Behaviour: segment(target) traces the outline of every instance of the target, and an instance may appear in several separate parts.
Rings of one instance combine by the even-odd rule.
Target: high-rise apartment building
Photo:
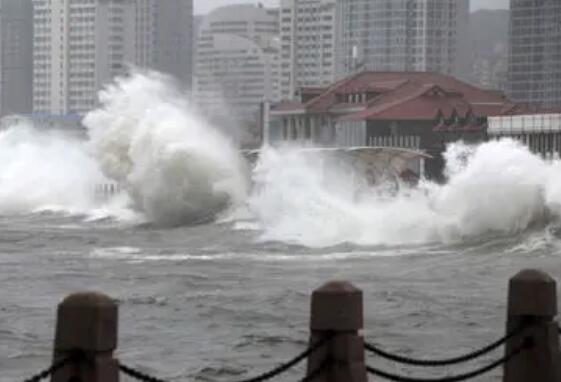
[[[230,120],[241,120],[241,124],[254,120],[263,101],[276,102],[280,100],[279,76],[278,10],[247,4],[241,4],[219,8],[205,17],[200,26],[197,41],[194,90],[195,98],[200,108],[210,116],[226,115]]]
[[[338,5],[342,20],[342,32],[340,57],[343,74],[348,74],[365,69],[379,71],[427,71],[464,77],[469,73],[468,38],[469,0],[340,0]]]
[[[33,10],[31,0],[0,0],[0,116],[18,113],[28,113],[32,111],[33,65]]]
[[[187,87],[191,86],[193,59],[193,0],[135,0],[136,4],[135,17],[135,64],[141,67],[147,67],[173,76],[180,81],[182,85]]]
[[[200,21],[197,41],[204,43],[212,34],[227,34],[240,36],[255,41],[267,40],[278,37],[279,30],[278,9],[272,8],[266,8],[260,5],[246,4],[238,4],[218,8],[207,15]]]
[[[127,63],[134,62],[134,2],[130,0],[34,0],[34,52],[33,99],[34,111],[55,114],[83,113],[88,111],[97,105],[97,92],[116,76],[127,72]]]
[[[280,20],[281,36],[281,82],[283,99],[293,98],[300,87],[324,86],[351,73],[363,70],[386,71],[421,71],[436,72],[466,78],[470,72],[468,37],[469,0],[281,0]]]
[[[98,91],[117,76],[127,73],[130,64],[159,71],[173,75],[186,87],[191,86],[192,70],[192,24],[193,0],[33,0],[34,27],[35,31],[33,53],[34,68],[33,73],[33,111],[55,114],[85,113],[95,107],[98,101]]]
[[[561,0],[510,0],[510,25],[509,48],[508,81],[508,92],[513,101],[526,103],[538,107],[561,107]]]
[[[290,99],[294,97],[297,90],[301,87],[308,87],[323,86],[333,83],[339,71],[337,56],[340,34],[340,13],[337,6],[338,0],[280,0],[281,80],[282,99]]]

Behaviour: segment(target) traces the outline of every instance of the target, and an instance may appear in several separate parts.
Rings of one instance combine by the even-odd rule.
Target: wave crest
[[[240,203],[244,198],[246,191],[246,179],[243,172],[243,161],[231,142],[197,116],[183,95],[172,86],[169,79],[156,73],[137,74],[120,79],[100,93],[101,107],[89,113],[83,121],[90,133],[92,151],[107,176],[122,184],[131,196],[135,207],[145,213],[150,221],[167,225],[190,224],[209,220],[230,205]]]

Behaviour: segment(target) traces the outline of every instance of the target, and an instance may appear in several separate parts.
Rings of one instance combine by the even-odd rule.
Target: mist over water
[[[46,210],[53,210],[72,213],[85,213],[95,207],[95,203],[92,191],[97,183],[103,182],[104,178],[95,161],[86,154],[84,143],[60,133],[37,129],[30,125],[20,126],[0,131],[0,214],[12,214],[29,213]]]

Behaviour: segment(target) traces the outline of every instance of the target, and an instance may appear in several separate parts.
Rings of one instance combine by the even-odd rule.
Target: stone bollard
[[[51,382],[119,382],[119,376],[118,362],[113,357],[113,352],[116,348],[117,342],[117,332],[118,312],[116,303],[110,298],[102,294],[86,292],[69,295],[58,307],[54,353],[54,362],[64,359],[77,350],[83,351],[86,359],[79,363],[66,366],[53,374]]]
[[[522,325],[527,324],[533,325],[526,331],[524,336],[517,336],[509,340],[506,345],[506,355],[521,345],[525,339],[529,339],[531,347],[519,354],[504,366],[503,382],[559,382],[561,378],[561,354],[559,350],[559,339],[558,326],[554,319],[557,313],[556,283],[550,276],[543,272],[536,270],[523,270],[510,279],[508,297],[508,310],[507,333]]]
[[[308,376],[328,359],[328,365],[324,371],[314,379],[314,382],[367,382],[367,377],[364,359],[364,351],[363,338],[359,334],[359,330],[363,328],[363,300],[362,291],[347,282],[329,282],[313,292],[311,304],[311,316],[310,327],[311,331],[310,346],[331,335],[335,335],[328,343],[310,356],[308,360]]]

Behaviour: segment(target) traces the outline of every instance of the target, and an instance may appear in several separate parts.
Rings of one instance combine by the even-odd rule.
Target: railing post
[[[310,345],[331,335],[335,335],[327,344],[309,357],[308,362],[308,375],[329,360],[326,369],[313,382],[367,382],[367,377],[364,359],[364,348],[363,339],[359,332],[363,327],[363,300],[362,291],[348,282],[337,281],[328,283],[313,292],[311,304],[311,317],[310,326],[311,332]]]
[[[84,353],[86,359],[81,362],[66,366],[53,374],[51,382],[119,382],[118,362],[113,358],[113,352],[116,348],[117,342],[117,321],[118,315],[117,304],[110,298],[102,294],[86,292],[74,294],[67,297],[58,306],[54,353],[54,361],[56,362],[67,357],[77,350]]]
[[[509,280],[507,332],[511,332],[521,325],[530,324],[524,336],[516,336],[508,341],[506,345],[506,354],[521,346],[527,337],[531,342],[531,346],[518,355],[504,366],[503,382],[559,382],[561,378],[561,356],[559,348],[559,339],[558,326],[554,319],[557,314],[556,282],[544,272],[529,269],[521,271]]]

